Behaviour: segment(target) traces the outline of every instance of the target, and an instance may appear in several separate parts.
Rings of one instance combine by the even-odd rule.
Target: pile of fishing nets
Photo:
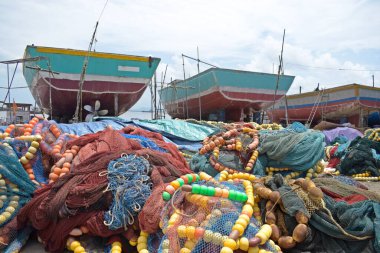
[[[231,173],[223,171],[213,178],[202,171],[199,175],[190,174],[179,178],[173,181],[166,187],[162,197],[167,201],[160,224],[162,232],[151,234],[142,231],[138,240],[137,248],[141,253],[154,252],[214,252],[231,253],[236,250],[254,252],[376,252],[380,250],[378,242],[380,237],[378,230],[380,210],[379,195],[332,178],[311,179],[285,179],[279,174],[272,177],[258,178],[248,173]]]
[[[31,230],[26,226],[23,233],[17,234],[17,225],[16,216],[22,207],[31,199],[33,191],[36,189],[36,185],[30,180],[26,171],[21,166],[17,153],[24,153],[19,142],[13,139],[8,139],[5,141],[0,143],[0,252],[13,252],[19,250],[24,242],[27,240]],[[21,148],[16,151],[12,148],[17,148]],[[13,145],[18,142],[18,145]]]
[[[280,174],[266,180],[265,185],[258,185],[254,186],[262,200],[261,205],[266,207],[265,223],[275,224],[273,232],[278,229],[284,240],[278,239],[280,247],[287,252],[376,252],[380,250],[379,244],[380,234],[377,229],[379,225],[380,205],[378,201],[379,195],[349,185],[338,180],[330,181],[319,178],[312,181],[308,179],[286,180]],[[344,195],[340,185],[345,185],[345,193]],[[328,186],[328,191],[323,187]]]
[[[194,156],[190,165],[195,172],[202,171],[214,176],[220,171],[220,167],[225,168],[225,167],[235,171],[249,171],[251,167],[253,174],[263,176],[267,174],[271,175],[275,172],[280,173],[291,178],[302,176],[315,177],[317,173],[321,173],[323,169],[321,161],[324,156],[325,137],[320,131],[308,130],[300,123],[294,123],[290,126],[286,128],[281,128],[276,126],[251,124],[246,123],[242,125],[238,124],[233,124],[225,125],[225,130],[211,137],[211,142],[207,138],[204,142],[204,148],[208,151]],[[257,136],[257,144],[254,150],[249,147]],[[241,129],[252,129],[245,132]],[[236,149],[238,146],[242,149]]]
[[[152,231],[158,228],[160,212],[164,205],[163,200],[159,197],[166,183],[188,172],[187,164],[174,145],[164,142],[161,135],[136,128],[124,128],[121,132],[110,129],[97,133],[85,135],[70,141],[66,145],[66,150],[71,150],[75,146],[78,150],[70,165],[70,171],[49,184],[35,191],[33,199],[21,210],[18,216],[18,225],[20,229],[30,223],[38,232],[38,236],[49,252],[62,252],[69,238],[69,249],[80,251],[82,246],[77,245],[78,241],[72,238],[85,234],[89,236],[97,236],[105,239],[105,245],[108,238],[122,243],[126,240],[137,242],[136,232],[140,228],[148,231]],[[149,149],[143,146],[149,144]]]
[[[343,136],[334,139],[332,146],[325,147],[326,156],[329,162],[328,167],[337,168],[340,174],[353,176],[359,180],[379,180],[380,172],[380,139],[379,137],[380,129],[368,129],[363,137],[358,136],[351,141],[347,138]]]
[[[143,122],[145,126],[156,130],[150,131],[134,126],[128,126],[116,131],[102,123],[98,132],[77,136],[70,129],[76,127],[66,125],[61,127],[54,122],[34,117],[29,123],[22,125],[10,125],[0,136],[0,252],[18,252],[32,231],[36,231],[39,240],[48,252],[63,252],[67,249],[76,253],[91,252],[108,252],[112,253],[131,252],[147,253],[162,252],[214,252],[231,253],[235,251],[261,252],[358,252],[379,250],[378,240],[379,234],[375,229],[378,225],[380,196],[367,190],[364,186],[350,178],[338,176],[322,177],[324,155],[330,154],[339,158],[339,163],[355,169],[355,164],[368,171],[378,166],[379,136],[377,131],[367,131],[364,137],[352,140],[339,136],[333,141],[334,145],[325,149],[325,136],[319,131],[309,130],[299,123],[294,123],[285,129],[276,124],[259,125],[255,123],[230,124],[220,123],[187,123]],[[198,124],[213,126],[198,132],[210,134],[203,141],[198,152],[193,154],[198,137],[192,132],[192,142],[181,139],[188,124],[193,128]],[[181,125],[182,133],[164,132],[168,125]],[[177,145],[160,135],[175,137]],[[183,147],[182,152],[176,147]]]

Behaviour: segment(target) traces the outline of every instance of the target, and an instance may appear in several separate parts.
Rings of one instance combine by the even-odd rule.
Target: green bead
[[[207,197],[207,190],[208,190],[207,186],[203,185],[200,187],[200,194],[202,195],[206,195]]]
[[[186,176],[188,179],[188,183],[190,184],[193,180],[193,176],[191,174],[187,174]]]
[[[247,194],[244,194],[243,192],[242,197],[242,201],[240,202],[245,202],[249,199],[248,198]]]
[[[228,199],[232,200],[236,200],[236,198],[237,192],[233,190],[230,190],[229,192]]]
[[[166,201],[167,201],[171,199],[171,195],[167,192],[165,190],[162,194],[163,199]]]
[[[177,180],[180,184],[180,186],[183,186],[184,184],[184,180],[180,178],[177,179]]]
[[[208,187],[208,193],[207,191],[208,194],[206,195],[211,196],[215,196],[215,188],[213,187]]]
[[[197,174],[196,173],[196,178],[195,182],[198,182],[200,180],[200,176]]]
[[[199,194],[201,189],[201,186],[197,184],[193,184],[192,187],[192,193],[195,194]]]

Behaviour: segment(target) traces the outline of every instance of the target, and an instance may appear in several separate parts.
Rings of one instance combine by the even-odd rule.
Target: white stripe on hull
[[[111,82],[128,83],[126,82],[134,83],[138,83],[145,84],[149,83],[150,79],[146,78],[142,78],[122,77],[112,76],[98,75],[94,75],[86,74],[85,77],[85,81],[98,81]],[[77,81],[79,82],[80,78],[80,74],[73,74],[63,73],[53,74],[53,75],[47,72],[41,72],[40,70],[39,75],[47,79],[49,78],[60,79],[70,80]]]
[[[97,92],[95,91],[91,91],[83,89],[82,91],[83,93],[102,94],[106,93],[123,94],[131,94],[138,93],[145,89],[147,85],[147,83],[142,83],[141,82],[142,86],[140,89],[133,91],[123,91],[117,90],[101,91]],[[49,82],[48,78],[40,77],[43,75],[35,75],[32,82],[31,87],[33,90],[37,88],[38,80],[42,78],[46,84],[52,87],[53,89],[63,91],[67,91],[78,92],[78,89],[72,89],[60,88]],[[128,78],[122,78],[125,80]],[[86,81],[90,81],[88,80],[86,79]],[[55,75],[54,79],[56,77]]]
[[[239,98],[235,98],[231,97],[224,93],[225,92],[239,92],[244,93],[267,94],[271,95],[274,94],[272,90],[264,89],[245,88],[241,88],[229,86],[214,86],[214,87],[196,94],[188,95],[187,100],[194,99],[198,99],[200,95],[202,97],[210,94],[216,92],[220,92],[226,99],[235,101],[252,102],[269,102],[266,100],[255,100]],[[176,104],[178,102],[182,102],[186,101],[186,99],[186,98],[175,99]],[[277,91],[277,96],[283,95],[286,93],[283,91]],[[172,90],[168,91],[169,95],[173,92],[171,91]],[[166,103],[167,103],[171,100],[167,100]]]

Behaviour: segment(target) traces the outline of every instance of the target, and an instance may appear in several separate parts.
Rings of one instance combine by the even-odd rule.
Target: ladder
[[[317,95],[316,99],[309,115],[308,119],[305,124],[305,126],[310,127],[313,121],[315,115],[318,109],[323,97],[324,97],[324,89],[321,89]]]

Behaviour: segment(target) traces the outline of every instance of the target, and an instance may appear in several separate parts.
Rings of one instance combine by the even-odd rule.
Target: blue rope
[[[109,211],[105,213],[105,223],[112,231],[122,227],[126,228],[129,225],[134,224],[134,218],[143,207],[147,199],[151,193],[152,184],[149,176],[151,169],[149,162],[145,158],[132,155],[123,155],[122,157],[110,162],[107,169],[107,175],[109,182],[107,189],[112,191],[113,197],[113,201]]]

